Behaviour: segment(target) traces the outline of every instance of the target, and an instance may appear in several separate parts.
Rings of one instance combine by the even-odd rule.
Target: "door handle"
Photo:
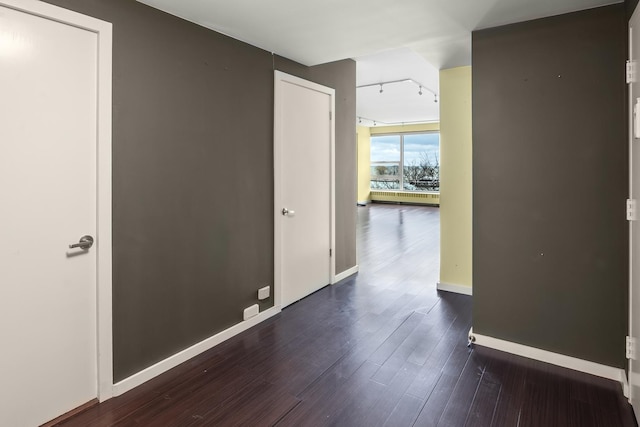
[[[85,235],[80,238],[78,243],[72,244],[69,245],[69,248],[80,248],[83,250],[87,250],[92,247],[94,241],[93,237],[89,235]]]
[[[283,208],[282,211],[282,215],[285,216],[293,217],[295,215],[295,211],[294,210],[290,210],[286,208]]]

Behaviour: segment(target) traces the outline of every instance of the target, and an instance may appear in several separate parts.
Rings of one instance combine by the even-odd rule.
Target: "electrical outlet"
[[[265,287],[259,289],[258,292],[258,298],[259,300],[263,300],[269,298],[270,294],[270,288],[269,286],[265,286]]]
[[[244,311],[243,316],[243,320],[247,320],[259,314],[259,308],[258,304],[255,304],[246,308]]]

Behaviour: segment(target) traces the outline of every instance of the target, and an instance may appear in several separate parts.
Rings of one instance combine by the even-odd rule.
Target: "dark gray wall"
[[[626,22],[624,4],[479,31],[473,33],[473,266],[474,304],[473,323],[475,332],[616,367],[625,367],[624,340],[627,330],[628,244],[625,205],[628,178],[624,68],[626,53]]]
[[[627,14],[627,18],[630,18],[635,10],[637,6],[638,2],[638,0],[625,0],[624,2],[626,9]]]
[[[273,283],[273,58],[269,53],[153,9],[132,0],[48,0],[52,3],[114,23],[113,72],[113,309],[115,381],[120,380],[168,356],[241,321],[243,308],[257,302],[257,288]],[[338,193],[337,197],[338,272],[355,265],[355,153],[355,64],[352,60],[310,68],[293,64],[291,71],[337,89],[336,132]],[[273,306],[272,298],[260,308]]]

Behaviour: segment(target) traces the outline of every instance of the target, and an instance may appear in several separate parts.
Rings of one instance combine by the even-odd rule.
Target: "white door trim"
[[[631,340],[631,353],[635,353],[637,349],[636,339],[639,333],[634,326],[638,321],[639,314],[634,304],[637,299],[638,285],[637,268],[633,259],[639,255],[633,250],[637,239],[634,239],[634,227],[638,227],[638,220],[628,221],[629,272],[628,313],[628,336]],[[634,136],[634,92],[637,97],[637,86],[634,91],[634,87],[637,83],[637,71],[633,70],[634,78],[627,86],[628,106],[628,130],[629,178],[628,185],[629,199],[633,199],[637,191],[634,184],[634,170],[638,170],[640,166],[634,163],[635,144],[639,144]],[[625,394],[635,411],[636,421],[640,421],[637,409],[639,398],[636,393],[640,382],[637,374],[638,366],[635,360],[637,356],[627,358],[627,365],[628,369],[627,376],[628,394]],[[632,30],[638,30],[636,25],[640,12],[640,8],[636,8],[628,22],[628,58],[637,70],[637,59],[634,54],[635,42],[639,35]]]
[[[111,128],[112,112],[112,24],[36,0],[0,0],[0,5],[19,11],[42,17],[89,31],[97,35],[98,50],[97,79],[97,127],[96,131],[97,141],[97,219],[96,259],[97,265],[96,281],[97,291],[97,356],[98,385],[97,396],[100,401],[111,398],[113,394],[112,311],[112,223],[111,180],[111,144],[112,132]]]
[[[330,96],[331,119],[330,142],[330,244],[332,252],[330,260],[330,284],[336,283],[335,260],[335,90],[276,70],[274,74],[274,306],[280,310],[282,303],[281,299],[282,293],[282,261],[281,252],[282,248],[281,225],[282,191],[281,184],[282,156],[282,129],[281,122],[282,114],[281,85],[286,82],[323,93]]]

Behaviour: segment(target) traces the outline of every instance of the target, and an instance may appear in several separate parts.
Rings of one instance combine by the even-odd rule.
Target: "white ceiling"
[[[358,60],[358,85],[380,81],[411,78],[427,85],[434,84],[433,90],[437,91],[437,70],[471,64],[471,31],[506,24],[596,7],[621,2],[617,0],[353,0],[326,0],[322,1],[286,0],[138,0],[146,4],[261,48],[309,66],[350,58]],[[369,104],[381,98],[372,96],[376,89],[358,89],[358,115],[384,121],[400,122],[426,119],[432,115],[433,106],[422,101],[417,101],[423,110],[408,116],[401,111],[384,113],[383,106],[376,107]],[[403,89],[404,83],[395,85],[399,91],[406,90],[408,96],[410,83]],[[376,64],[382,64],[382,69],[377,69]]]

